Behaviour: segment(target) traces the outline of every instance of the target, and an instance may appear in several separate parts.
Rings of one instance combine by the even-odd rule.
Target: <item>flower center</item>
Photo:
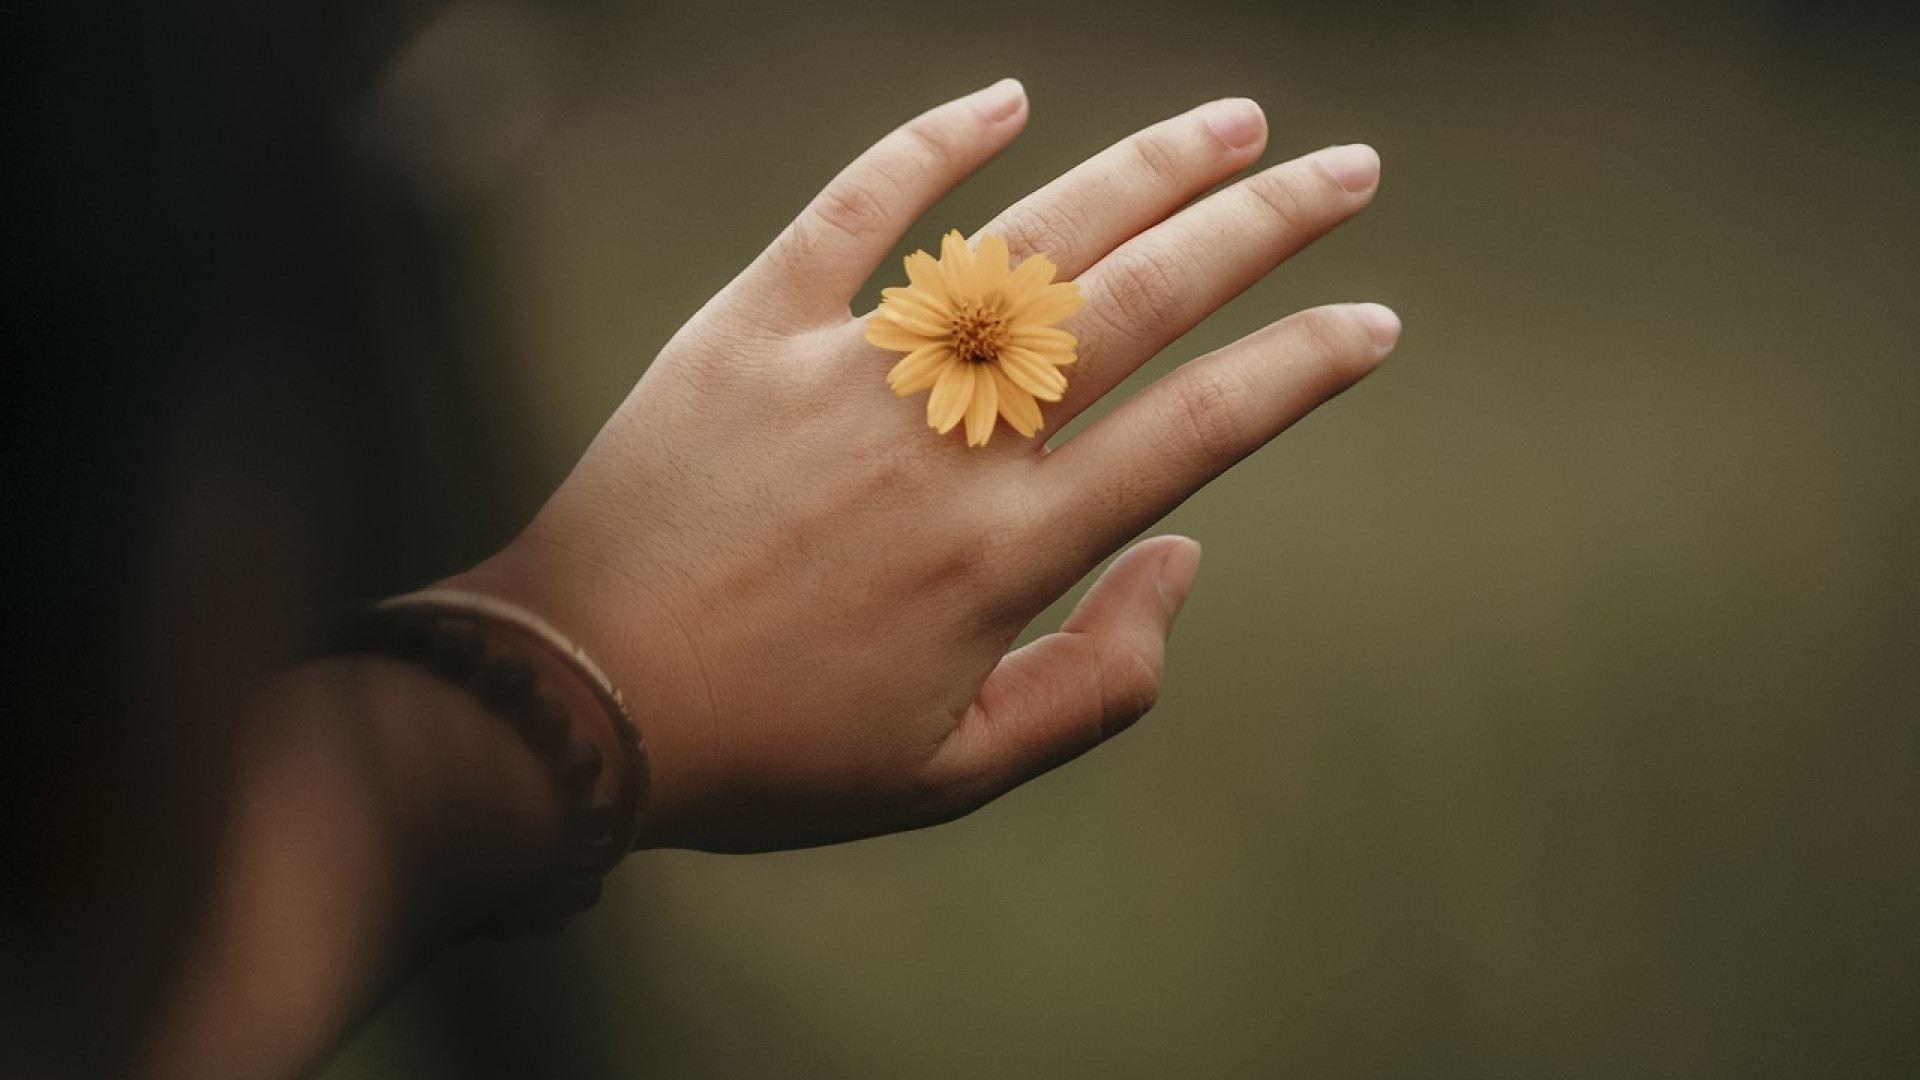
[[[983,306],[971,305],[959,309],[950,320],[952,347],[961,359],[974,363],[995,362],[1001,348],[1006,344],[1008,335],[1005,322],[997,312]]]

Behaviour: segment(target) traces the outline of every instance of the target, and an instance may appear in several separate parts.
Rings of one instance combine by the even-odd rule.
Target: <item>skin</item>
[[[1398,338],[1398,319],[1378,305],[1339,305],[1298,312],[1170,373],[1058,448],[1002,430],[982,449],[927,429],[921,399],[896,399],[881,378],[896,358],[866,343],[849,301],[922,212],[1016,137],[1028,115],[1024,92],[1009,80],[916,117],[857,159],[751,264],[672,339],[527,530],[496,557],[442,584],[495,595],[537,613],[583,646],[628,693],[649,750],[654,784],[641,845],[752,852],[842,841],[950,820],[1095,746],[1144,715],[1159,693],[1167,635],[1199,569],[1199,545],[1172,535],[1139,542],[1112,563],[1059,630],[1011,652],[1016,634],[1066,589],[1199,488],[1377,366]],[[405,666],[367,657],[311,665],[289,675],[252,724],[208,929],[151,1039],[146,1076],[286,1076],[311,1065],[393,986],[539,876],[559,849],[558,805],[528,753],[467,696]],[[1020,255],[1044,250],[1084,291],[1086,307],[1065,324],[1081,341],[1065,399],[1044,409],[1054,432],[1206,315],[1370,202],[1379,161],[1367,147],[1336,148],[1265,169],[1193,202],[1261,156],[1268,133],[1253,102],[1214,102],[1136,133],[985,223]]]
[[[1334,306],[1299,313],[1178,369],[1054,451],[1004,429],[983,449],[926,430],[923,402],[897,400],[880,379],[896,357],[866,344],[849,300],[926,208],[1011,141],[1028,117],[1025,95],[1010,81],[925,113],[889,135],[831,182],[795,222],[670,342],[522,538],[459,583],[530,606],[576,635],[637,701],[656,776],[643,843],[739,852],[826,843],[929,824],[961,815],[1124,729],[1155,701],[1169,625],[1197,570],[1197,545],[1180,537],[1148,540],[1113,565],[1060,631],[1009,655],[1012,640],[1049,602],[1197,489],[1379,364],[1399,333],[1397,319],[1377,305]],[[1254,162],[1265,146],[1265,121],[1252,101],[1215,102],[1137,133],[1010,208],[983,228],[1006,237],[1016,258],[1044,249],[1087,298],[1065,327],[1081,341],[1065,400],[1044,409],[1054,431],[1192,326],[1290,255],[1366,206],[1377,184],[1378,158],[1363,146],[1335,152],[1346,187],[1314,156],[1265,169],[1189,207],[1189,201]]]

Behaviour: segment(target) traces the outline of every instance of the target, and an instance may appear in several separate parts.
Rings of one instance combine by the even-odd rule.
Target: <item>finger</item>
[[[1060,280],[1073,279],[1126,240],[1163,219],[1195,197],[1252,162],[1266,145],[1267,123],[1257,103],[1243,98],[1214,101],[1145,129],[1103,151],[1003,212],[979,231],[1004,237],[1016,258],[1043,252],[1054,262]]]
[[[1211,196],[1119,247],[1079,279],[1086,304],[1068,326],[1078,337],[1078,354],[1064,398],[1047,409],[1048,427],[1055,429],[1105,394],[1148,359],[1291,256],[1367,206],[1379,182],[1379,157],[1369,146],[1332,147],[1263,171]]]
[[[967,97],[934,108],[890,133],[837,175],[749,267],[734,286],[754,302],[808,323],[846,320],[849,301],[908,228],[941,197],[1010,142],[1024,124],[1027,114],[1026,94],[1017,80],[1005,79]]]
[[[1196,490],[1378,366],[1399,338],[1400,322],[1392,310],[1376,304],[1349,304],[1316,308],[1290,316],[1220,350],[1191,361],[1134,396],[1043,460],[1039,469],[1050,520],[1074,521],[1079,550],[1060,544],[1060,558],[1093,561],[1158,520]]]
[[[1099,578],[1059,630],[1008,654],[990,675],[972,707],[942,749],[936,768],[950,780],[946,785],[966,805],[975,806],[1077,756],[1132,724],[1156,702],[1163,671],[1165,646],[1175,617],[1185,600],[1198,569],[1200,546],[1186,537],[1168,536],[1142,542],[1116,560]]]

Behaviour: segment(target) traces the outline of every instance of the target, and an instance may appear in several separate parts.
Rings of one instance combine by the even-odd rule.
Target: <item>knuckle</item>
[[[1176,298],[1183,294],[1182,283],[1189,276],[1182,256],[1172,248],[1147,244],[1117,254],[1110,263],[1111,285],[1109,289],[1114,309],[1126,313],[1126,319],[1140,331],[1155,332],[1166,329],[1174,317]]]
[[[1157,180],[1166,184],[1178,184],[1185,172],[1181,156],[1171,141],[1156,134],[1145,134],[1130,142],[1132,155],[1136,163]]]
[[[948,127],[924,120],[899,127],[868,155],[822,190],[796,227],[795,247],[801,255],[809,254],[831,239],[846,238],[859,242],[890,236],[901,223],[896,207],[912,204],[911,194],[922,178],[951,174],[962,166],[963,149],[956,132]]]
[[[1144,648],[1132,647],[1112,650],[1101,657],[1100,664],[1102,708],[1105,729],[1112,731],[1146,714],[1158,702],[1161,684],[1161,664]]]
[[[1359,346],[1366,332],[1351,318],[1336,310],[1318,309],[1303,314],[1301,324],[1301,345],[1316,367],[1335,368],[1342,366],[1342,361],[1362,351]]]
[[[883,192],[875,189],[879,186],[875,178],[844,176],[820,192],[813,208],[812,221],[829,232],[862,240],[884,229],[891,216],[889,209],[890,201]]]
[[[948,127],[924,118],[900,128],[900,133],[913,149],[915,155],[935,169],[945,170],[956,164],[961,155],[959,142],[954,131]]]
[[[1004,511],[984,510],[971,520],[948,529],[923,549],[937,565],[937,580],[989,606],[999,584],[1007,575],[1007,567],[1018,565],[1029,546],[1019,541],[1025,537],[1024,531],[1011,515]]]
[[[1242,188],[1275,232],[1289,232],[1308,224],[1315,216],[1310,196],[1296,174],[1281,167],[1247,178]]]
[[[1243,442],[1242,433],[1246,427],[1246,396],[1240,386],[1218,372],[1202,368],[1191,368],[1172,384],[1176,398],[1170,451],[1208,462],[1237,460]]]
[[[1034,200],[1034,204],[1009,210],[997,223],[986,230],[1007,239],[1011,252],[1021,258],[1044,252],[1060,267],[1077,265],[1078,244],[1075,238],[1085,233],[1086,211],[1074,203],[1062,200],[1056,204]]]

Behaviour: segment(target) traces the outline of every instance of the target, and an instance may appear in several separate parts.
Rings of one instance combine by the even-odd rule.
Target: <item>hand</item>
[[[961,815],[1126,728],[1158,694],[1166,635],[1198,569],[1199,545],[1178,536],[1145,541],[1111,565],[1058,632],[1008,653],[1019,630],[1099,562],[1221,472],[1375,367],[1397,339],[1398,320],[1378,305],[1339,305],[1297,313],[1165,376],[1053,451],[1002,426],[985,448],[928,429],[923,398],[896,399],[882,378],[897,357],[867,344],[848,302],[902,235],[940,196],[1009,143],[1028,115],[1024,93],[1010,80],[924,114],[886,137],[832,181],[776,241],[673,338],[525,534],[458,583],[524,604],[578,640],[627,691],[650,751],[654,783],[642,844],[748,851],[825,843],[925,825]],[[1015,258],[1044,250],[1082,289],[1086,306],[1063,325],[1080,339],[1065,399],[1045,408],[1046,430],[1056,430],[1213,310],[1370,201],[1379,161],[1367,147],[1338,147],[1258,172],[1190,206],[1189,201],[1256,160],[1265,145],[1265,121],[1251,101],[1219,101],[1141,131],[1021,201],[983,228],[1007,239]]]

